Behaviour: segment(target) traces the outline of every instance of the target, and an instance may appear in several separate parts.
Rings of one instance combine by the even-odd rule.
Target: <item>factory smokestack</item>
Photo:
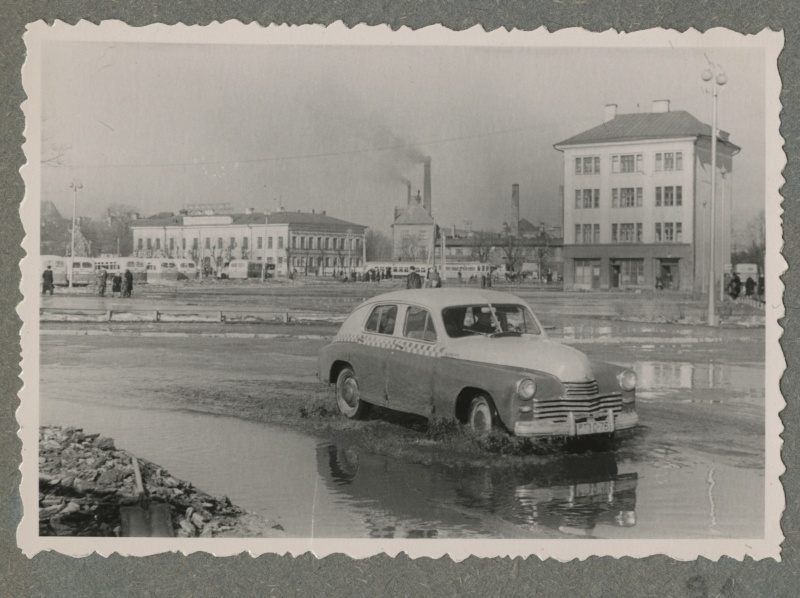
[[[425,159],[424,168],[423,204],[423,206],[428,213],[432,216],[431,178],[431,159],[429,157]]]
[[[519,199],[519,184],[512,184],[512,217],[511,230],[513,235],[519,237],[520,208]]]

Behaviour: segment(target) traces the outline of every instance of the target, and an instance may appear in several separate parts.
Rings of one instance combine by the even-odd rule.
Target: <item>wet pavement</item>
[[[559,455],[508,470],[414,464],[273,424],[276,414],[260,416],[266,396],[293,406],[312,397],[329,398],[328,390],[315,380],[315,355],[326,339],[162,337],[108,336],[76,337],[42,334],[40,395],[42,424],[74,425],[114,437],[118,445],[160,465],[212,494],[227,494],[235,504],[279,521],[291,537],[530,537],[679,538],[755,537],[763,535],[764,387],[763,330],[737,334],[733,343],[680,344],[674,338],[693,338],[680,327],[624,323],[604,323],[572,317],[563,328],[563,338],[594,357],[632,365],[639,376],[638,405],[642,427],[615,451]],[[624,333],[626,339],[652,337],[652,343],[637,340],[608,345],[596,340]]]

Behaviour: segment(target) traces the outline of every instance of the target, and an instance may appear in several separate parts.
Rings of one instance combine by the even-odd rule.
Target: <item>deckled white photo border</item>
[[[51,27],[41,21],[30,24],[24,37],[28,55],[23,70],[25,129],[26,164],[21,170],[27,188],[20,211],[26,235],[22,245],[27,254],[21,263],[22,279],[20,288],[24,298],[17,310],[23,322],[21,335],[23,388],[19,393],[21,404],[17,414],[22,442],[21,489],[24,514],[17,531],[18,546],[29,558],[46,549],[73,556],[122,554],[136,557],[177,550],[185,554],[201,551],[224,557],[245,552],[255,555],[267,553],[299,555],[309,551],[319,557],[339,552],[360,559],[378,554],[440,557],[447,554],[457,562],[468,557],[535,556],[566,561],[594,556],[639,557],[662,554],[681,560],[691,560],[701,556],[715,561],[722,557],[780,560],[780,546],[783,539],[780,522],[785,505],[785,495],[779,478],[785,470],[780,455],[783,427],[779,415],[785,404],[778,384],[787,364],[778,341],[783,331],[777,321],[784,316],[782,275],[788,266],[782,256],[781,194],[782,174],[786,159],[780,134],[780,78],[776,62],[784,44],[784,33],[765,30],[753,36],[718,28],[706,32],[653,29],[630,33],[605,32],[594,33],[574,28],[551,33],[542,28],[533,32],[499,29],[488,33],[478,26],[458,33],[437,25],[414,31],[404,27],[394,32],[387,26],[359,26],[349,29],[340,22],[327,26],[264,26],[233,21],[205,26],[153,25],[136,29],[118,21],[107,21],[97,25],[84,21],[72,26],[57,20]],[[623,540],[581,539],[558,540],[332,539],[172,539],[45,537],[38,536],[39,307],[39,246],[42,44],[51,41],[106,41],[142,43],[361,45],[472,46],[663,48],[763,48],[766,98],[765,206],[767,247],[765,284],[769,302],[766,306],[765,505],[764,537],[751,539]]]

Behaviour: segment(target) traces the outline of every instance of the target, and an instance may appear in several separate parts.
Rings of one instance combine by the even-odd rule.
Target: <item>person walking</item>
[[[738,273],[734,273],[729,285],[730,289],[729,294],[733,300],[737,299],[741,291],[741,280]]]
[[[462,284],[462,273],[460,269],[459,269],[457,273],[457,276],[459,288]]]
[[[407,278],[407,289],[417,289],[422,288],[423,282],[421,276],[416,272],[416,268],[411,265],[409,274]]]
[[[746,296],[750,298],[753,294],[756,284],[752,277],[748,277],[745,283]]]
[[[117,271],[112,278],[112,298],[121,295],[122,276]]]
[[[430,277],[431,285],[432,288],[440,288],[442,285],[442,281],[440,276],[436,267],[433,267]]]
[[[48,265],[44,271],[42,275],[43,284],[42,287],[42,295],[46,294],[48,291],[51,296],[53,295],[53,290],[54,286],[53,279],[53,273],[50,265]]]
[[[123,289],[122,297],[126,297],[130,298],[132,294],[133,280],[133,276],[129,269],[126,269],[124,274]]]
[[[97,275],[98,281],[98,296],[104,297],[106,289],[107,283],[108,274],[107,270],[102,266]]]
[[[485,274],[486,273],[482,273],[480,278],[481,288],[484,289],[486,288],[487,284],[487,278]]]

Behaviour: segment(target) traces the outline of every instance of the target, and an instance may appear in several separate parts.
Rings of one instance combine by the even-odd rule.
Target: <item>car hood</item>
[[[477,336],[458,339],[454,339],[444,351],[442,356],[491,364],[523,368],[552,375],[563,381],[580,382],[594,379],[590,362],[587,356],[579,350],[564,345],[554,340],[532,336],[490,337]]]

